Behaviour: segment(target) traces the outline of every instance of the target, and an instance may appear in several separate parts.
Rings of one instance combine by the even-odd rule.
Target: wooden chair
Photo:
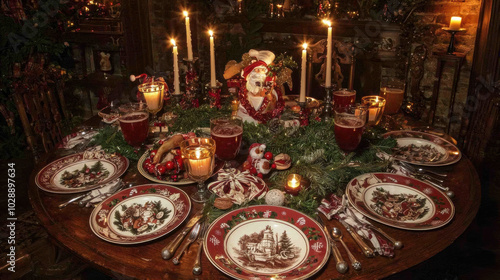
[[[61,69],[51,66],[44,66],[44,59],[39,59],[37,62],[31,61],[27,63],[25,74],[13,83],[13,96],[28,144],[35,157],[38,158],[41,152],[48,153],[62,138],[62,133],[65,121],[71,119],[71,113],[66,109],[66,105],[64,97],[64,87],[65,83],[62,77]]]

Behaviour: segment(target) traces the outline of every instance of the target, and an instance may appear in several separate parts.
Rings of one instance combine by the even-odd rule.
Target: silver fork
[[[201,254],[204,240],[205,240],[209,224],[208,222],[204,222],[200,233],[196,241],[198,244],[198,248],[195,262],[193,266],[193,274],[196,275],[200,275],[202,271],[201,264]]]
[[[176,265],[180,263],[179,261],[182,256],[184,252],[189,246],[189,245],[195,241],[199,233],[200,229],[200,223],[197,223],[193,228],[190,233],[187,240],[184,245],[181,249],[179,253],[172,259],[172,262]]]
[[[429,176],[433,175],[443,178],[447,177],[447,174],[439,172],[433,171],[427,169],[419,168],[421,167],[416,167],[408,163],[401,161],[397,161],[398,164],[403,166],[406,167],[414,172],[427,175]]]

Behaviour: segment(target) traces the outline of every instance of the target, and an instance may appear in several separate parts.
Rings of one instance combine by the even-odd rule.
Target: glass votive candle
[[[361,99],[361,104],[362,104],[368,107],[368,114],[367,125],[377,125],[380,121],[384,112],[386,101],[386,99],[382,97],[378,96],[366,96]]]
[[[298,195],[298,194],[302,187],[301,184],[302,178],[303,177],[298,174],[291,174],[287,176],[287,181],[285,187],[285,192],[295,196]]]
[[[386,104],[385,108],[384,113],[388,115],[396,114],[399,110],[403,102],[404,98],[404,88],[398,88],[382,87],[380,90],[380,96],[384,97],[386,100]]]

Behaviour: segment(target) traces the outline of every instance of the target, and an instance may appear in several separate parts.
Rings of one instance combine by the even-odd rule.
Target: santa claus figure
[[[238,114],[244,121],[264,123],[280,115],[284,107],[284,102],[282,98],[282,93],[276,85],[274,73],[270,72],[268,67],[273,61],[275,56],[272,52],[264,50],[259,51],[251,49],[248,56],[252,57],[252,63],[247,66],[242,70],[241,75],[247,82],[240,87],[239,94],[240,104],[238,110]]]

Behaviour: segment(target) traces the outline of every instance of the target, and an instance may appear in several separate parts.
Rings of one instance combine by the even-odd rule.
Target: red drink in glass
[[[148,135],[149,130],[148,113],[144,112],[132,112],[121,116],[119,120],[121,129],[124,137],[128,144],[136,147],[141,145],[146,139]]]
[[[347,151],[354,151],[360,143],[363,132],[364,125],[362,121],[356,118],[344,118],[338,122],[335,122],[335,137],[338,145],[342,150]]]
[[[355,90],[341,89],[342,90],[334,91],[333,94],[333,104],[334,110],[342,109],[354,104],[356,97],[356,92]]]
[[[211,138],[215,140],[216,144],[216,151],[215,153],[218,158],[225,161],[234,159],[237,155],[240,149],[243,130],[242,127],[235,124],[227,123],[222,123],[214,126],[211,130]]]

